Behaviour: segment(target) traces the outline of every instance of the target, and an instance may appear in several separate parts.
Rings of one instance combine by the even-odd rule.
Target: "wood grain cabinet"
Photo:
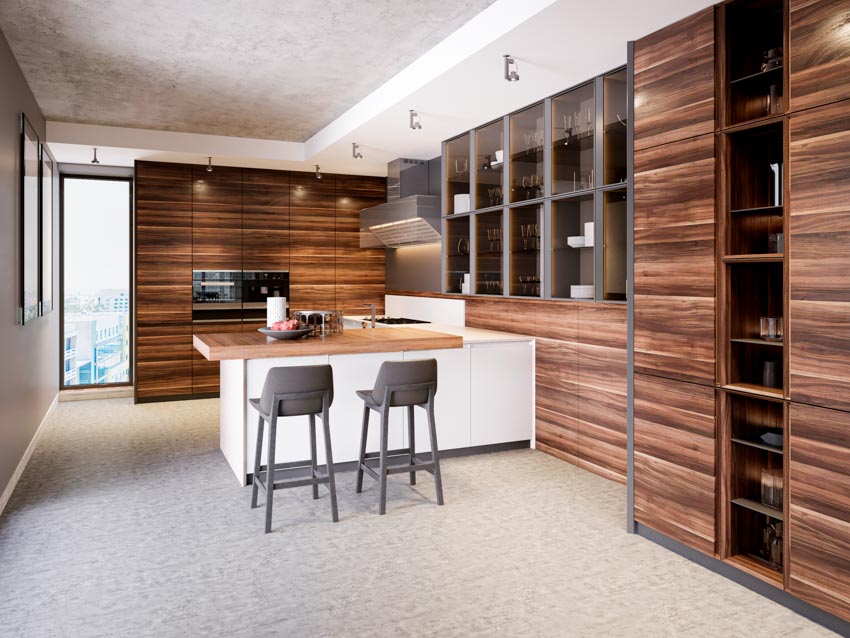
[[[205,167],[193,166],[192,237],[193,270],[219,270],[242,271],[242,168],[216,167],[212,172],[208,172]]]
[[[635,42],[634,57],[635,151],[714,131],[715,109],[715,29],[714,8],[710,7]]]
[[[790,591],[801,598],[846,620],[850,620],[850,413],[792,403],[790,410],[790,530]]]
[[[192,385],[192,393],[201,394],[218,393],[220,380],[220,365],[218,361],[209,361],[200,354],[196,349],[192,346],[191,359]],[[215,322],[213,323],[196,324],[192,326],[192,334],[241,333],[243,326],[241,322]]]
[[[850,410],[850,265],[850,100],[792,115],[790,130],[790,397],[794,401]]]
[[[242,270],[247,271],[290,270],[290,211],[289,207],[290,185],[290,174],[286,171],[266,170],[242,170]]]
[[[850,27],[850,5],[844,0],[790,0],[790,110],[795,111],[820,106],[828,103],[850,98]]]
[[[146,400],[188,396],[193,392],[192,366],[193,349],[192,342],[192,325],[189,323],[181,325],[168,324],[153,326],[136,326],[136,399]]]
[[[635,520],[709,555],[714,555],[716,547],[715,497],[717,484],[716,473],[716,420],[715,390],[710,387],[641,374],[635,374],[634,434],[635,456]]]
[[[715,380],[715,150],[713,134],[696,137],[635,152],[634,278],[635,300],[635,371],[711,385]]]

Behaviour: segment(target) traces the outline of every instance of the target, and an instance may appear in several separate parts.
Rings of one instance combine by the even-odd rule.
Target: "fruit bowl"
[[[303,337],[309,334],[313,331],[312,327],[290,330],[275,330],[267,327],[265,328],[259,328],[258,331],[268,337],[280,340],[291,340]]]

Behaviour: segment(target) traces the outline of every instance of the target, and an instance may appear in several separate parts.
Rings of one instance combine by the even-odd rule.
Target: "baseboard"
[[[134,390],[132,386],[122,386],[118,387],[94,388],[67,389],[59,391],[59,402],[127,398],[132,398],[134,395]]]
[[[164,402],[179,401],[196,400],[216,398],[220,398],[220,392],[209,392],[207,393],[199,393],[163,396],[140,397],[136,396],[134,400],[135,404],[158,403]]]
[[[12,476],[0,495],[0,514],[1,516],[36,447],[43,433],[46,424],[49,418],[53,414],[58,402],[59,393],[57,392],[27,448],[16,469]]]

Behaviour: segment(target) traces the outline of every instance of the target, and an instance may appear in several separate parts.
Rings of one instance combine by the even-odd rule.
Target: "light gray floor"
[[[376,485],[367,476],[364,494],[354,494],[354,473],[338,475],[341,523],[331,524],[327,491],[314,503],[309,488],[277,492],[273,534],[263,535],[263,509],[249,510],[250,489],[240,488],[218,450],[217,400],[133,406],[127,399],[60,404],[0,522],[0,635],[5,636],[491,636],[826,636],[829,632],[763,598],[638,537],[624,534],[625,489],[543,454],[528,450],[448,460],[444,464],[445,507],[435,506],[432,479],[425,474],[414,490],[405,484],[406,475],[391,476],[387,516],[376,516]]]

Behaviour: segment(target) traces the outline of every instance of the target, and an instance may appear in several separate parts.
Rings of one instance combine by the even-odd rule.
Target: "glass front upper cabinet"
[[[510,202],[516,202],[543,197],[544,193],[544,104],[540,103],[510,116],[510,157],[511,161],[510,172]]]
[[[476,293],[480,294],[497,295],[503,295],[503,215],[502,210],[497,210],[475,215],[476,237]]]
[[[446,208],[446,214],[451,214],[468,212],[471,208],[470,199],[470,137],[468,133],[446,142]]]
[[[510,208],[510,296],[541,297],[542,291],[540,250],[542,243],[542,235],[541,228],[543,205],[538,204]]]
[[[594,250],[595,239],[594,208],[594,195],[590,193],[553,201],[551,211],[551,296],[555,298],[592,300],[594,296]]]
[[[475,157],[476,177],[475,210],[501,205],[503,201],[504,143],[504,120],[500,119],[475,131]]]
[[[554,97],[551,102],[552,116],[552,194],[568,193],[595,187],[594,162],[595,100],[593,83],[591,82]]]
[[[603,77],[603,151],[604,185],[625,183],[627,179],[627,105],[627,77],[626,68]]]
[[[471,292],[464,289],[464,281],[469,280],[470,270],[470,217],[466,215],[455,218],[445,220],[446,226],[446,292],[451,293]]]

